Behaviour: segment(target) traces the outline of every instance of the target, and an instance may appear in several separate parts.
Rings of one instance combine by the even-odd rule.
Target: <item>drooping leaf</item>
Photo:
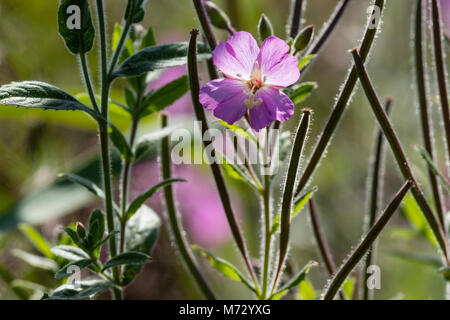
[[[148,47],[148,48],[139,51],[124,61],[113,75],[115,77],[135,77],[151,71],[177,66],[184,65],[187,63],[187,55],[188,43],[184,42],[172,43]],[[204,60],[210,58],[210,52],[209,47],[204,44],[198,44],[198,61]]]
[[[120,265],[142,265],[147,263],[151,261],[151,257],[148,255],[141,252],[133,251],[129,251],[118,255],[112,258],[104,264],[102,271],[112,267]]]
[[[319,265],[318,264],[318,263],[314,261],[310,261],[305,265],[303,269],[299,272],[287,283],[277,290],[277,292],[272,295],[271,299],[279,299],[290,289],[296,286],[306,279],[306,276],[309,271],[311,267]]]
[[[296,84],[292,86],[285,90],[285,92],[295,104],[302,102],[307,99],[318,86],[316,82],[305,82],[297,84]]]
[[[64,91],[52,85],[43,82],[35,81],[25,81],[23,82],[14,82],[0,87],[0,105],[13,106],[28,108],[40,108],[46,110],[82,111],[87,113],[97,119],[99,116],[95,111],[84,105],[72,96]]]
[[[128,219],[133,216],[146,201],[151,197],[161,188],[170,184],[177,182],[186,182],[186,180],[182,179],[170,178],[172,179],[167,179],[153,186],[146,191],[144,192],[135,199],[129,206],[127,210],[125,219]]]
[[[316,295],[315,290],[311,283],[309,281],[305,280],[304,280],[300,282],[299,287],[299,296],[300,300],[316,300]]]
[[[307,192],[296,200],[295,200],[292,212],[291,213],[291,219],[293,219],[304,207],[312,196],[314,192],[316,192],[318,189],[315,185],[311,190]],[[280,226],[280,221],[281,215],[280,211],[275,217],[272,224],[272,228],[271,233],[273,234],[277,232]]]
[[[82,260],[73,261],[69,263],[62,268],[56,272],[55,277],[56,279],[60,279],[74,274],[74,271],[78,272],[87,267],[93,262],[91,259],[80,259]]]
[[[65,245],[59,245],[57,246],[52,248],[51,250],[53,254],[64,259],[72,261],[76,261],[84,259],[89,259],[89,256],[81,249],[73,246]]]
[[[156,213],[144,204],[133,217],[128,222],[126,228],[126,251],[137,251],[145,254],[150,255],[159,235],[159,229],[161,225],[160,219]],[[131,283],[141,270],[143,266],[141,265],[125,265],[123,272],[122,285],[126,286]]]
[[[77,54],[89,52],[93,47],[95,35],[95,30],[93,25],[88,0],[61,0],[59,5],[58,14],[58,29],[59,33],[64,40],[67,47],[73,54]]]
[[[16,257],[30,265],[30,266],[44,270],[51,271],[56,271],[58,267],[58,264],[54,261],[48,258],[32,254],[29,253],[19,249],[13,249],[12,254]]]
[[[238,281],[245,285],[251,290],[255,293],[255,289],[251,282],[245,278],[237,268],[227,261],[221,258],[215,256],[211,253],[197,246],[192,246],[193,249],[199,252],[208,259],[212,267],[219,271],[221,274],[230,279]]]
[[[112,288],[114,286],[111,282],[104,280],[85,280],[79,282],[75,284],[65,284],[55,289],[52,295],[44,299],[46,300],[81,300],[90,299],[99,294]]]
[[[51,246],[31,225],[23,223],[18,226],[21,231],[28,239],[33,246],[46,257],[50,259],[54,257],[51,251]]]
[[[142,117],[147,116],[154,113],[159,112],[172,105],[176,101],[189,91],[189,86],[188,77],[189,76],[185,75],[175,80],[170,82],[159,89],[155,91],[150,93],[144,97],[142,104],[142,108],[139,114]]]
[[[94,183],[91,181],[85,178],[79,176],[75,174],[66,173],[62,173],[58,175],[60,178],[64,178],[69,180],[82,186],[92,193],[98,197],[102,199],[104,199],[104,194],[103,190]]]

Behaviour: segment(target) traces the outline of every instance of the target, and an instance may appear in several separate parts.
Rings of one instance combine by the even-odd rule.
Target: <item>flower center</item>
[[[259,106],[264,101],[260,98],[256,99],[255,101],[255,96],[259,89],[260,89],[264,86],[264,82],[262,78],[262,73],[258,61],[256,61],[253,67],[253,68],[250,80],[246,83],[247,87],[247,91],[246,89],[244,93],[248,95],[248,99],[244,100],[244,104],[246,105],[248,109],[251,109],[256,106]]]

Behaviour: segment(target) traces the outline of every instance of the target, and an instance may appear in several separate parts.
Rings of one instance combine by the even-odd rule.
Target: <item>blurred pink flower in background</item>
[[[230,231],[218,193],[211,177],[207,176],[206,172],[197,166],[189,165],[180,165],[178,166],[173,166],[173,177],[182,178],[186,179],[187,183],[178,183],[173,185],[177,206],[185,228],[192,242],[201,246],[209,248],[216,247],[223,245],[230,239]],[[158,164],[153,163],[142,163],[137,165],[134,172],[132,191],[131,197],[135,197],[159,181],[160,177],[159,173],[160,169]],[[162,191],[159,191],[159,193],[150,199],[149,204],[157,213],[162,214],[164,209]]]

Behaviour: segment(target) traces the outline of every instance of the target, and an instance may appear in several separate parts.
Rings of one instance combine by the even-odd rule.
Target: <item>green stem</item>
[[[411,187],[413,182],[407,181],[395,196],[388,206],[380,216],[376,222],[343,265],[340,268],[336,274],[332,279],[323,297],[323,300],[332,300],[346,278],[363,257],[372,245],[400,205],[403,199]]]
[[[271,228],[270,198],[270,176],[265,174],[264,179],[263,204],[264,210],[265,233],[264,250],[264,257],[263,259],[264,263],[263,268],[262,289],[261,298],[266,299],[268,283],[269,279],[270,259],[270,254],[272,237]]]
[[[278,281],[285,261],[288,249],[290,229],[292,204],[294,197],[294,191],[297,175],[299,165],[310,124],[311,113],[311,109],[304,109],[302,112],[302,118],[298,127],[293,144],[288,167],[287,176],[284,188],[281,207],[280,228],[280,243],[278,264],[272,288],[271,295],[272,295],[277,286]]]
[[[215,300],[217,299],[206,279],[201,273],[195,259],[189,244],[182,230],[181,223],[179,223],[179,219],[174,201],[172,186],[168,186],[164,187],[164,194],[169,220],[172,232],[179,251],[190,272],[194,278],[197,284],[207,299],[211,300]],[[171,178],[171,165],[170,154],[169,137],[162,138],[161,149],[161,154],[162,176],[164,180]],[[162,122],[162,128],[167,127],[167,115],[162,114],[161,120]]]
[[[358,53],[357,49],[353,49],[351,52],[353,56],[356,68],[359,78],[373,111],[384,134],[389,143],[400,170],[405,180],[410,180],[412,183],[412,187],[411,191],[417,203],[421,209],[439,244],[447,264],[449,263],[448,259],[447,244],[446,236],[432,210],[429,206],[412,170],[408,160],[395,131],[388,117],[384,111],[382,106],[364,66],[362,59]]]
[[[428,101],[429,101],[427,91],[428,77],[425,56],[424,58],[426,39],[424,39],[423,24],[423,0],[417,0],[417,4],[415,22],[415,37],[414,41],[415,49],[415,63],[417,87],[419,102],[419,107],[422,133],[423,141],[425,149],[430,155],[433,160],[435,158],[432,123],[429,110]],[[430,168],[428,168],[428,175],[435,205],[441,225],[445,226],[445,222],[444,214],[445,210],[442,200],[441,190],[436,177]]]
[[[296,198],[307,184],[312,176],[320,161],[336,130],[342,116],[349,102],[358,79],[355,67],[353,67],[347,78],[326,125],[322,132],[311,156],[301,177],[295,193]],[[361,56],[365,61],[372,47],[375,37],[377,33],[378,27],[374,27],[368,24],[366,28],[363,40],[360,48]],[[381,12],[383,12],[385,0],[376,0],[375,5],[379,7]]]
[[[434,51],[436,67],[436,71],[439,91],[441,103],[442,114],[447,147],[448,157],[447,161],[450,161],[450,114],[448,97],[447,86],[447,81],[446,76],[447,72],[444,60],[444,56],[442,40],[443,38],[441,24],[441,17],[440,6],[437,0],[431,0],[432,8],[433,31],[434,45]]]
[[[108,63],[107,54],[105,15],[103,4],[103,0],[96,0],[100,39],[101,73],[102,90],[101,93],[101,113],[105,121],[99,121],[99,126],[101,149],[101,157],[104,183],[105,203],[105,207],[108,231],[110,234],[115,228],[113,205],[111,164],[110,158],[108,126],[109,119],[108,104],[110,87],[110,83],[108,75],[107,64]],[[113,236],[109,241],[110,256],[114,258],[117,254],[117,246],[115,238]],[[120,281],[120,276],[118,268],[114,267],[112,270],[114,279],[118,284]],[[118,300],[122,299],[122,292],[117,288],[113,288],[114,299]]]
[[[220,166],[214,161],[215,151],[214,148],[210,155],[212,157],[210,166],[229,225],[234,239],[241,255],[253,281],[257,292],[259,292],[259,288],[254,269],[249,256],[247,247],[242,233],[231,205],[229,194],[226,186]],[[197,120],[201,122],[202,128],[202,137],[209,128],[203,108],[199,101],[199,93],[200,89],[199,82],[197,64],[197,42],[198,30],[194,29],[191,33],[188,56],[188,70],[190,81],[192,101]],[[204,141],[204,145],[205,149],[209,149],[210,141]]]
[[[97,103],[96,98],[95,92],[93,88],[92,82],[89,70],[89,68],[85,53],[80,53],[79,57],[82,69],[82,72],[84,81],[89,97],[94,109],[98,112],[100,111]]]
[[[374,149],[372,159],[370,179],[367,218],[367,231],[374,225],[382,198],[382,182],[384,166],[384,152],[385,154],[383,130],[378,129],[375,138]],[[369,290],[367,283],[369,276],[367,272],[369,266],[374,265],[376,260],[376,252],[377,246],[375,242],[373,246],[369,251],[364,263],[362,284],[363,288],[363,300],[373,300],[373,290]],[[387,99],[385,107],[386,114],[390,114],[390,108],[392,103],[392,99]]]
[[[331,252],[324,237],[323,233],[317,212],[315,203],[313,197],[309,201],[309,209],[312,227],[313,227],[313,232],[321,255],[327,270],[331,277],[336,273],[336,269]],[[342,290],[340,290],[339,293],[341,300],[346,300],[346,296]]]

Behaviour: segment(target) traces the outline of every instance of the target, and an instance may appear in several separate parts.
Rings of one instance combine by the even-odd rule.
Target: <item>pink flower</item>
[[[226,78],[211,81],[202,87],[200,91],[200,103],[208,110],[212,110],[216,117],[232,124],[239,120],[249,111],[250,126],[257,131],[268,126],[273,120],[286,121],[294,114],[294,103],[280,89],[291,85],[298,81],[300,75],[297,59],[288,53],[290,49],[286,42],[274,36],[268,37],[259,48],[257,43],[250,33],[241,31],[234,34],[226,41],[217,46],[212,54],[214,62]]]

